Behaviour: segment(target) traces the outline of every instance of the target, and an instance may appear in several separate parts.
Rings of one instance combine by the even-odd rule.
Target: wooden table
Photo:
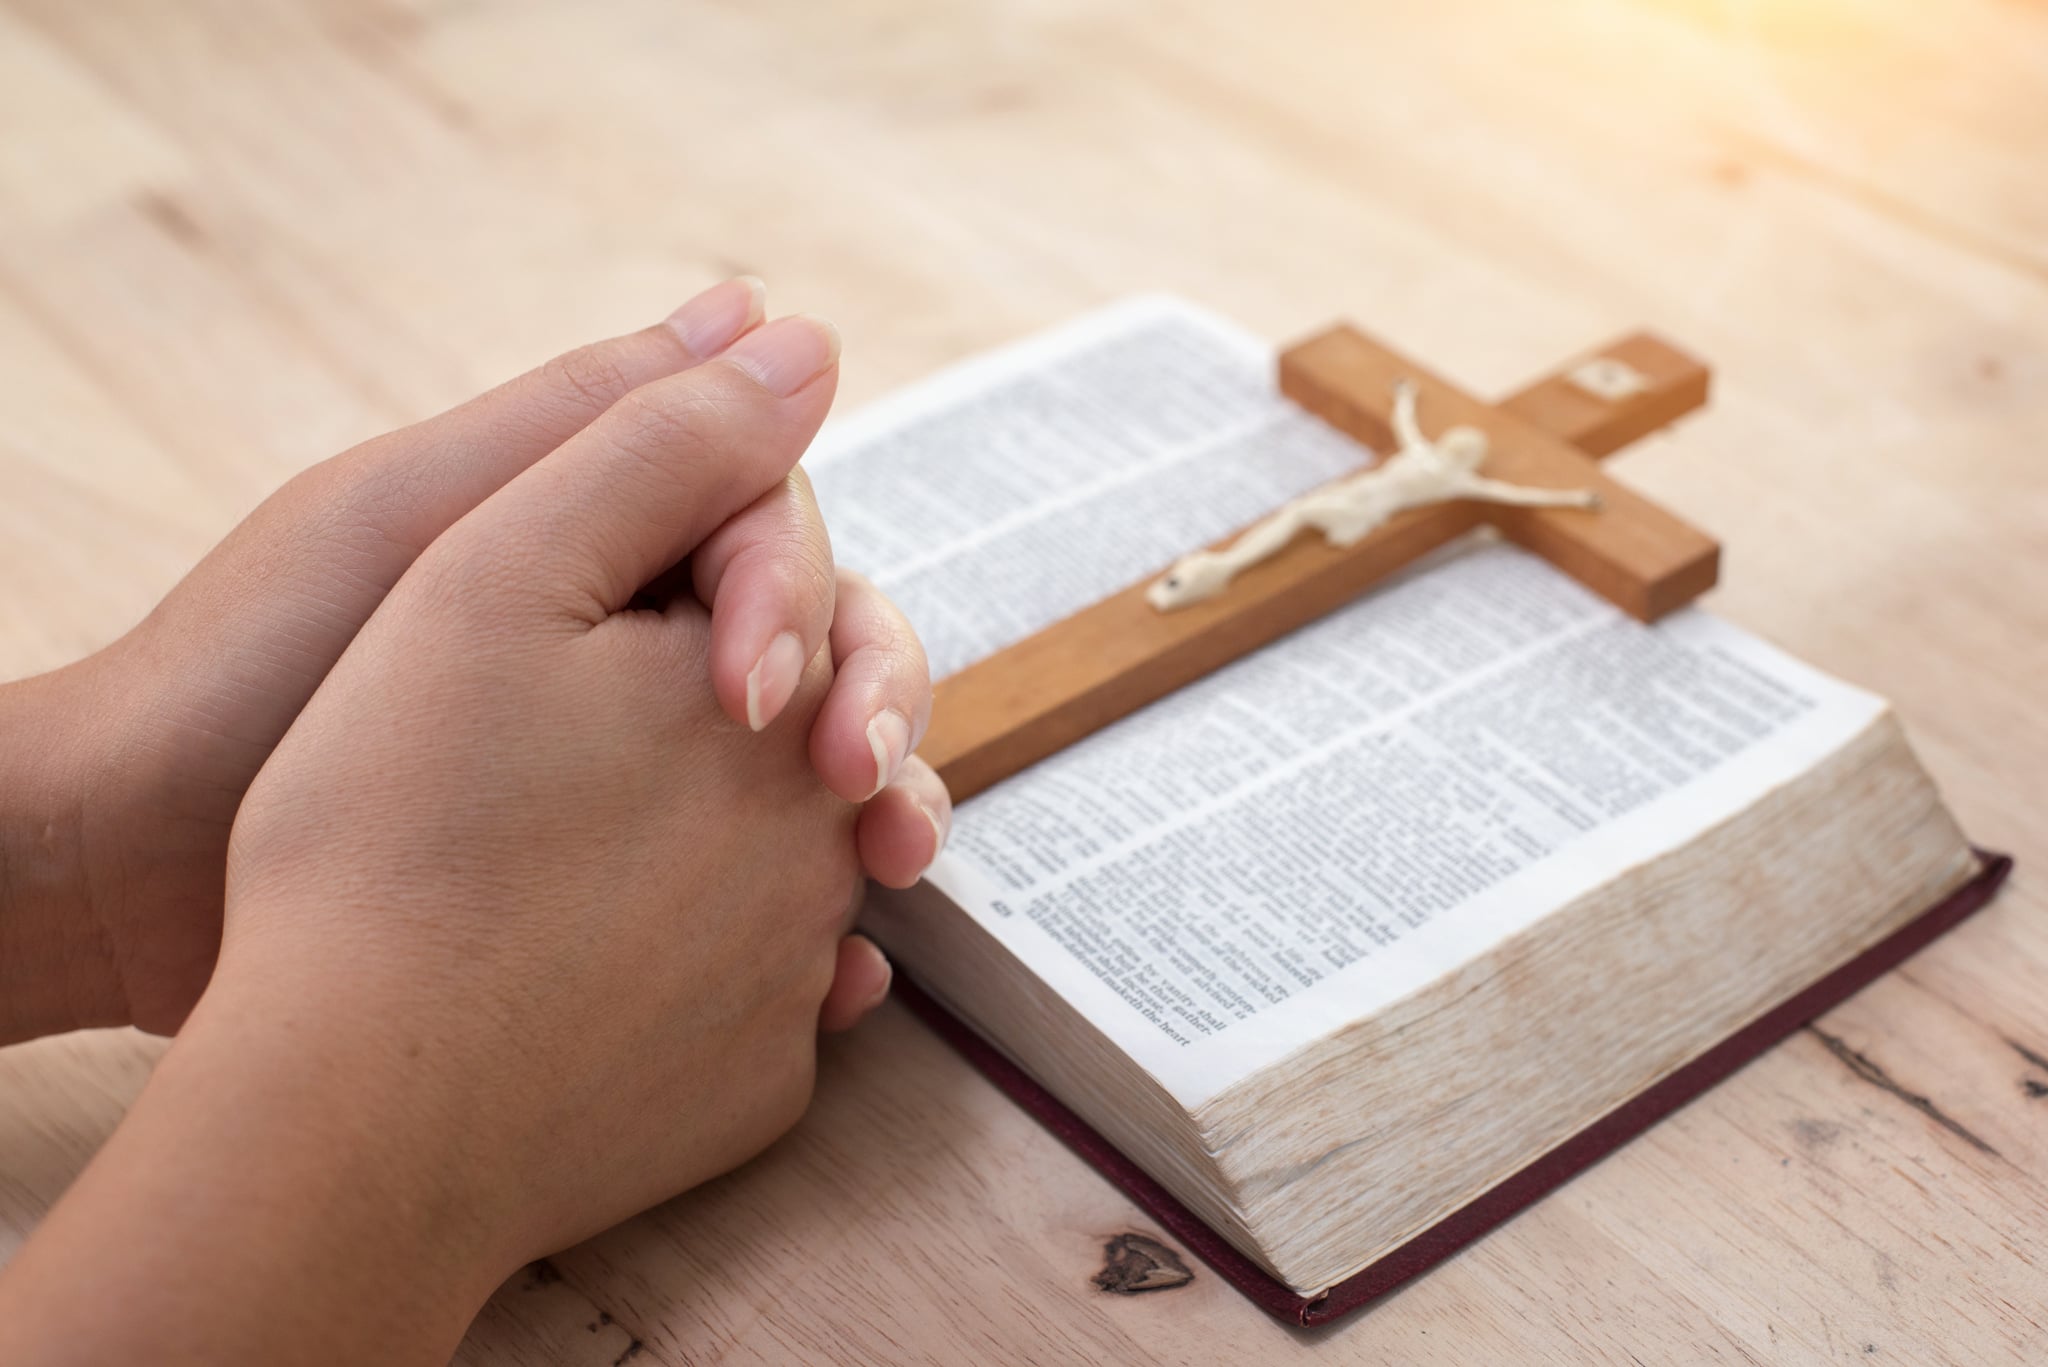
[[[1187,1288],[1123,1299],[1092,1288],[1103,1238],[1147,1221],[896,1008],[827,1051],[818,1103],[797,1133],[747,1169],[535,1268],[500,1291],[462,1351],[465,1363],[782,1362],[2048,1361],[2048,1331],[2048,801],[2048,10],[1995,0],[1550,0],[1547,4],[1067,3],[342,0],[0,0],[0,677],[52,667],[114,637],[288,472],[585,338],[637,324],[724,273],[762,273],[778,305],[822,311],[845,329],[847,402],[1127,291],[1169,288],[1281,338],[1347,314],[1485,392],[1635,323],[1656,325],[1717,364],[1721,388],[1710,414],[1626,457],[1628,480],[1726,541],[1719,611],[1892,698],[1972,834],[2020,855],[2022,873],[1991,910],[1536,1209],[1365,1315],[1317,1336],[1283,1331],[1203,1270]],[[0,1053],[0,1254],[12,1250],[118,1120],[160,1047],[128,1032],[52,1040]]]

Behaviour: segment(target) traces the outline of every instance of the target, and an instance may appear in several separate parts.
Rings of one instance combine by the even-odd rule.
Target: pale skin
[[[494,1286],[520,1265],[743,1162],[793,1123],[809,1098],[818,1030],[849,1028],[887,992],[887,962],[849,927],[863,876],[907,886],[935,856],[951,817],[943,785],[911,752],[929,716],[930,686],[914,632],[871,584],[838,571],[798,462],[836,383],[837,335],[804,317],[765,323],[758,283],[735,280],[694,299],[661,325],[577,351],[441,417],[366,444],[296,478],[232,533],[134,632],[76,666],[0,688],[0,1043],[90,1025],[134,1024],[177,1036],[115,1136],[0,1275],[0,1362],[444,1362]]]
[[[1147,600],[1160,611],[1173,611],[1217,596],[1241,572],[1274,556],[1304,530],[1319,531],[1333,547],[1349,547],[1402,511],[1457,499],[1472,499],[1513,506],[1596,509],[1601,504],[1596,491],[1560,490],[1521,486],[1478,474],[1487,453],[1487,436],[1473,427],[1452,427],[1433,442],[1422,434],[1417,418],[1415,385],[1405,380],[1396,388],[1392,422],[1398,445],[1394,454],[1368,469],[1310,491],[1252,526],[1223,549],[1198,551],[1181,558],[1147,589]]]

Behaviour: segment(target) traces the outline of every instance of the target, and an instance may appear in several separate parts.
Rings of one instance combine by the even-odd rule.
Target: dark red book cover
[[[1983,866],[1971,880],[1900,929],[1542,1155],[1477,1198],[1320,1296],[1304,1297],[1277,1281],[1212,1230],[1071,1110],[914,984],[899,980],[899,998],[966,1059],[1239,1290],[1276,1318],[1298,1326],[1319,1326],[1360,1308],[1472,1242],[1655,1124],[1890,970],[1989,902],[2012,868],[2010,857],[1978,851]]]

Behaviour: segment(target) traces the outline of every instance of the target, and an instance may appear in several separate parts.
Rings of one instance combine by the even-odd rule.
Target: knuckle
[[[417,479],[383,446],[368,443],[299,472],[269,497],[250,523],[290,531],[253,558],[252,573],[265,578],[303,566],[318,566],[321,573],[348,588],[386,589],[419,553],[428,538],[407,495]]]
[[[585,407],[601,410],[609,407],[632,389],[630,380],[620,362],[604,344],[597,344],[576,349],[553,358],[542,366],[542,375],[549,389],[580,402]]]
[[[924,646],[912,625],[891,599],[870,581],[856,571],[839,566],[836,571],[838,593],[842,602],[857,605],[863,646],[891,657],[904,667],[923,673],[928,667]]]
[[[510,576],[498,556],[471,547],[451,546],[423,556],[404,580],[404,596],[409,609],[444,624],[494,619],[499,615],[505,595],[501,590]]]
[[[674,622],[651,616],[615,618],[608,635],[620,645],[611,667],[616,678],[632,690],[631,696],[648,717],[655,732],[669,744],[686,748],[702,743],[707,711],[711,706],[706,692],[693,707],[676,706],[675,680],[698,678],[708,673],[709,633],[680,627]]]
[[[696,376],[686,373],[641,386],[624,397],[622,409],[631,420],[632,430],[641,431],[650,437],[663,437],[679,433],[679,440],[696,441],[721,431],[725,424],[723,410],[727,405],[696,382]]]
[[[484,641],[500,639],[505,628],[539,610],[572,617],[589,610],[562,591],[557,601],[549,601],[555,591],[535,589],[546,580],[535,571],[535,537],[512,534],[485,538],[461,535],[446,537],[430,546],[407,573],[393,596],[402,595],[408,612],[424,615],[443,629]]]
[[[828,555],[806,537],[793,536],[764,541],[742,558],[743,574],[771,583],[783,600],[803,608],[821,608],[831,603],[834,594]]]
[[[886,661],[892,673],[924,677],[928,671],[925,653],[921,642],[906,622],[893,614],[880,615],[880,621],[872,636],[872,646]]]
[[[714,455],[728,442],[733,422],[724,406],[691,386],[658,382],[633,391],[613,406],[610,436],[619,449],[648,461],[669,465],[677,456]]]
[[[410,429],[392,434],[387,443],[360,448],[363,457],[347,499],[337,501],[336,508],[345,508],[348,516],[380,540],[417,556],[431,541],[438,525],[421,513],[434,498],[436,480],[414,446],[403,439],[414,434]]]
[[[925,682],[929,684],[929,664],[927,654],[920,638],[906,623],[902,631],[900,647],[906,666]]]

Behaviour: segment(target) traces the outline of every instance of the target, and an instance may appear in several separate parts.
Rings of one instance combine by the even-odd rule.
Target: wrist
[[[371,1001],[344,1016],[334,995],[281,976],[235,976],[211,989],[165,1055],[130,1115],[0,1283],[0,1325],[25,1313],[31,1333],[97,1344],[111,1361],[130,1350],[153,1361],[446,1362],[491,1291],[522,1262],[501,1226],[502,1196],[459,1113],[461,1099],[437,1093],[418,1056]],[[102,1323],[108,1302],[131,1307],[113,1324]]]
[[[85,691],[82,665],[0,686],[0,1045],[70,1029],[127,1023],[118,972],[105,930],[91,909],[86,856],[86,769],[79,733],[90,712],[73,695]]]
[[[224,970],[173,1044],[175,1098],[209,1127],[219,1111],[239,1113],[237,1145],[270,1167],[269,1178],[300,1202],[308,1230],[330,1243],[337,1260],[396,1264],[419,1310],[466,1324],[494,1288],[530,1256],[514,1239],[507,1216],[512,1208],[490,1153],[491,1129],[445,1064],[438,1031],[329,962],[302,975],[263,961]]]

